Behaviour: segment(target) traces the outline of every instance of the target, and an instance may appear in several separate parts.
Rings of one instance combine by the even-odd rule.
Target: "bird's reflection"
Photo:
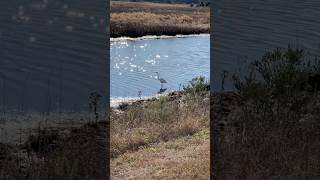
[[[158,94],[160,94],[164,93],[167,89],[168,88],[160,88],[160,91],[159,89]]]

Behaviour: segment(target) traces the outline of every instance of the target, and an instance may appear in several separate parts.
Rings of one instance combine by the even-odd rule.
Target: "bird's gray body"
[[[160,78],[159,75],[159,73],[158,72],[154,72],[157,74],[157,79],[160,81],[161,85],[161,90],[163,87],[163,83],[167,83],[167,82],[164,78]]]
[[[161,78],[158,78],[158,80],[162,83],[167,83],[165,79]]]

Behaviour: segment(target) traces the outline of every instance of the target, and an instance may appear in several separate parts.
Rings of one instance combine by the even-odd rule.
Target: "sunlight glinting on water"
[[[194,36],[162,37],[145,37],[133,39],[131,38],[120,38],[112,39],[110,44],[111,56],[111,64],[110,68],[111,74],[111,97],[121,99],[128,97],[137,97],[138,92],[147,97],[156,95],[159,91],[161,87],[161,84],[156,73],[157,71],[159,74],[159,78],[163,78],[168,82],[163,84],[163,88],[166,88],[166,92],[182,89],[182,85],[196,76],[204,76],[209,80],[209,35],[195,35]]]

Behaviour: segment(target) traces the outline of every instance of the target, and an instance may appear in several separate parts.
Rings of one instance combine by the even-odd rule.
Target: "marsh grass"
[[[182,5],[150,3],[140,3],[118,2],[111,2],[111,8],[110,31],[111,37],[119,37],[124,36],[135,37],[139,37],[147,35],[168,35],[173,36],[179,34],[186,35],[190,34],[194,34],[209,33],[210,29],[210,13],[209,8],[192,8],[186,5]]]
[[[245,77],[241,79],[238,75],[234,75],[235,84],[240,98],[240,104],[229,112],[224,116],[228,123],[223,130],[219,129],[216,156],[218,159],[214,165],[216,169],[214,176],[224,179],[315,179],[319,178],[320,156],[319,150],[320,146],[320,131],[319,112],[320,104],[318,91],[309,91],[308,77],[318,74],[318,63],[316,57],[312,62],[303,49],[289,47],[286,49],[278,49],[266,53],[259,61],[255,61],[252,65],[252,71]],[[218,123],[222,119],[218,114],[212,118],[221,118],[214,121]],[[214,112],[220,108],[216,108],[211,110]],[[222,106],[220,104],[216,104],[216,107]]]
[[[165,35],[169,36],[182,35],[198,34],[209,33],[209,28],[205,26],[187,25],[182,24],[172,25],[151,24],[149,25],[127,22],[129,23],[122,23],[112,22],[110,23],[111,29],[111,37],[121,37],[123,36],[136,38],[134,37],[140,37],[150,35],[160,36]]]

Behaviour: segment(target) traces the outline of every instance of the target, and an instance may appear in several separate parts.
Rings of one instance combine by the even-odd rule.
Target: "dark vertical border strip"
[[[219,0],[211,0],[210,15],[210,179],[215,180],[221,180],[222,178],[220,177],[219,168],[219,149],[218,144],[219,138],[218,127],[214,125],[216,124],[214,115],[213,106],[214,96],[213,98],[214,93],[215,81],[216,77],[214,77],[215,71],[220,71],[216,69],[215,68],[215,57],[217,57],[215,54],[215,50],[216,48],[214,39],[215,35],[215,32],[219,23],[217,19],[218,14],[217,9],[219,9]]]
[[[107,54],[106,61],[106,69],[107,67],[106,74],[107,72],[106,78],[107,76],[106,85],[106,93],[107,91],[105,98],[106,96],[106,108],[107,130],[106,129],[107,135],[107,151],[107,163],[106,172],[107,174],[106,179],[110,179],[110,115],[110,90],[110,12],[111,14],[110,7],[110,0],[107,0],[106,3],[106,50]]]
[[[210,88],[211,86],[210,91],[210,179],[217,179],[213,176],[217,173],[214,172],[216,171],[215,164],[216,159],[215,157],[216,151],[216,147],[215,143],[216,141],[215,136],[216,138],[214,131],[215,133],[215,127],[213,126],[213,122],[214,120],[212,107],[213,103],[212,104],[213,99],[212,95],[213,95],[213,77],[214,66],[213,51],[213,36],[214,20],[213,22],[214,16],[213,18],[214,12],[214,0],[211,0],[210,7]]]

